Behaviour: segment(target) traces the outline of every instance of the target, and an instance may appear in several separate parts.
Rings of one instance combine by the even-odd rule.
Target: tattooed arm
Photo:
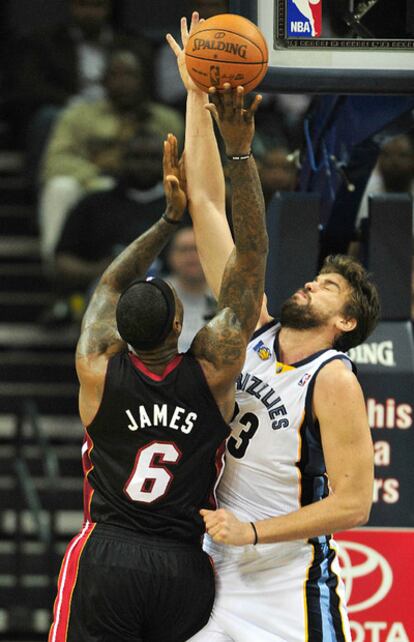
[[[84,315],[76,351],[76,369],[81,386],[80,395],[80,409],[82,421],[86,424],[93,418],[100,403],[108,359],[117,352],[126,348],[117,331],[115,314],[117,302],[122,292],[132,280],[145,276],[151,264],[170,239],[177,228],[175,224],[165,220],[164,215],[160,220],[134,241],[112,262],[102,275]],[[181,186],[185,183],[182,163],[178,162],[177,143],[175,137],[169,134],[164,146],[163,168],[164,172],[164,187],[167,205],[165,214],[171,221],[180,221],[186,205],[186,196]]]
[[[206,108],[209,102],[207,94],[198,89],[187,72],[184,50],[191,33],[199,24],[199,12],[193,12],[189,30],[186,18],[181,18],[181,45],[168,33],[167,40],[177,59],[177,64],[182,81],[187,91],[185,150],[187,165],[186,169],[188,205],[193,222],[195,236],[199,255],[207,281],[214,295],[218,298],[225,266],[234,246],[225,211],[225,182],[220,156],[214,131],[212,119]],[[258,326],[264,325],[271,319],[264,300]]]
[[[232,211],[235,245],[226,263],[218,299],[218,313],[209,324],[198,333],[192,345],[192,351],[201,363],[208,381],[225,418],[229,418],[233,412],[234,381],[241,369],[244,361],[247,344],[258,320],[263,300],[265,271],[268,248],[264,201],[259,177],[254,159],[250,156],[247,160],[229,160],[229,170],[233,196]],[[210,91],[212,102],[209,108],[217,122],[225,143],[227,156],[249,156],[251,149],[251,143],[254,133],[254,115],[261,98],[256,97],[248,110],[243,107],[244,93],[242,88],[233,91],[226,85],[224,92],[219,95],[214,89]]]

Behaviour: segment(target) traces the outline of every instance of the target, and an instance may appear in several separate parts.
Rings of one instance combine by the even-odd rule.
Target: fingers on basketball
[[[206,109],[212,114],[216,121],[220,118],[221,119],[223,115],[223,107],[220,95],[217,91],[215,87],[209,87],[209,94],[210,104],[206,105]]]
[[[254,89],[262,80],[267,71],[268,63],[268,50],[266,40],[256,25],[242,16],[231,14],[221,14],[199,22],[191,29],[185,47],[185,59],[188,72],[197,86],[205,92],[212,83],[221,91],[225,82],[230,81],[232,86],[243,85],[246,93]]]
[[[262,96],[259,94],[254,97],[254,98],[250,105],[245,111],[245,119],[248,120],[253,120],[254,117],[262,100]]]
[[[189,36],[188,26],[187,23],[187,19],[186,17],[182,17],[180,22],[181,32],[181,38],[183,47],[185,47],[187,43]]]
[[[199,13],[195,11],[192,14],[190,28],[189,34],[191,34],[196,27],[197,27],[200,22],[200,20]]]

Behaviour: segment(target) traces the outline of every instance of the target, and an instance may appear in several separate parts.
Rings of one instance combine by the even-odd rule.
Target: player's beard
[[[281,309],[280,322],[281,320],[281,326],[299,330],[303,330],[321,327],[328,321],[329,316],[315,310],[309,300],[305,305],[305,303],[301,304],[296,301],[294,295],[284,302]]]

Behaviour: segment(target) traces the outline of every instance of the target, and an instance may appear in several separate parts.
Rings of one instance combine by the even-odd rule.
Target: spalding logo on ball
[[[265,75],[268,67],[268,51],[267,44],[263,35],[257,26],[249,20],[236,14],[221,14],[210,18],[200,23],[190,36],[185,49],[185,59],[188,72],[197,86],[204,91],[208,91],[210,86],[215,86],[218,90],[223,89],[223,83],[230,83],[233,88],[239,85],[244,87],[246,93],[252,90],[261,82]]]

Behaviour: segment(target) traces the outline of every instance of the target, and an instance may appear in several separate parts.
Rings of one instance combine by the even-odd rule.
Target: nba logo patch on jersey
[[[265,361],[269,359],[271,357],[271,353],[270,349],[265,346],[263,342],[263,341],[260,340],[253,348],[258,354],[259,358]]]
[[[312,375],[310,373],[306,373],[300,380],[298,383],[299,386],[305,386],[311,378]]]
[[[287,0],[286,22],[287,34],[288,38],[317,38],[321,36],[322,30],[322,0]]]

